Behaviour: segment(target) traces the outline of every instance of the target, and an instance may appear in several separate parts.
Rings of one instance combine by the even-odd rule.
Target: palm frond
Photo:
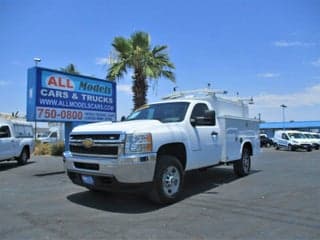
[[[133,49],[135,49],[139,48],[144,50],[145,51],[149,51],[150,47],[150,36],[149,34],[144,32],[138,31],[139,32],[134,32],[131,36],[132,45]]]
[[[110,68],[109,66],[108,72],[106,78],[107,80],[114,81],[123,77],[123,76],[126,72],[127,74],[126,63],[122,61],[123,62],[118,62],[114,63]]]

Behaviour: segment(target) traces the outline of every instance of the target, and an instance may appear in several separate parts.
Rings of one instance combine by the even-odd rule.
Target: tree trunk
[[[147,99],[146,98],[148,87],[148,86],[146,82],[146,77],[143,75],[141,70],[137,69],[135,69],[135,72],[133,78],[133,84],[132,88],[133,92],[133,96],[134,110],[146,104]]]

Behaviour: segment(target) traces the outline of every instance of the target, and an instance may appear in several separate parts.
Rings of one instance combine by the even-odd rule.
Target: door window
[[[196,125],[199,126],[204,126],[215,125],[214,123],[214,119],[206,117],[207,114],[206,114],[209,110],[207,105],[203,103],[200,103],[196,104],[192,112],[191,117],[192,121],[196,120]]]
[[[284,133],[282,135],[282,139],[289,140],[288,136]]]
[[[7,138],[11,137],[10,130],[8,126],[1,126],[0,129],[0,138]]]

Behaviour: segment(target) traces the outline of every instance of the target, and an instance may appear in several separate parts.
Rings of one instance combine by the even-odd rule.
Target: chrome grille
[[[115,158],[119,156],[122,152],[124,148],[124,143],[125,135],[118,133],[112,133],[108,134],[70,134],[69,148],[73,155],[87,156],[102,157],[110,157]]]

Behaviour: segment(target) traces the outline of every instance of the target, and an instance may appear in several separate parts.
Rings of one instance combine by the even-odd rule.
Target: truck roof
[[[189,102],[202,101],[209,102],[212,106],[216,112],[218,117],[221,116],[232,116],[245,118],[249,117],[248,107],[248,103],[252,103],[254,101],[251,99],[245,99],[217,96],[219,95],[228,93],[226,91],[205,89],[196,90],[176,92],[161,99],[164,100],[156,103],[184,101]]]

